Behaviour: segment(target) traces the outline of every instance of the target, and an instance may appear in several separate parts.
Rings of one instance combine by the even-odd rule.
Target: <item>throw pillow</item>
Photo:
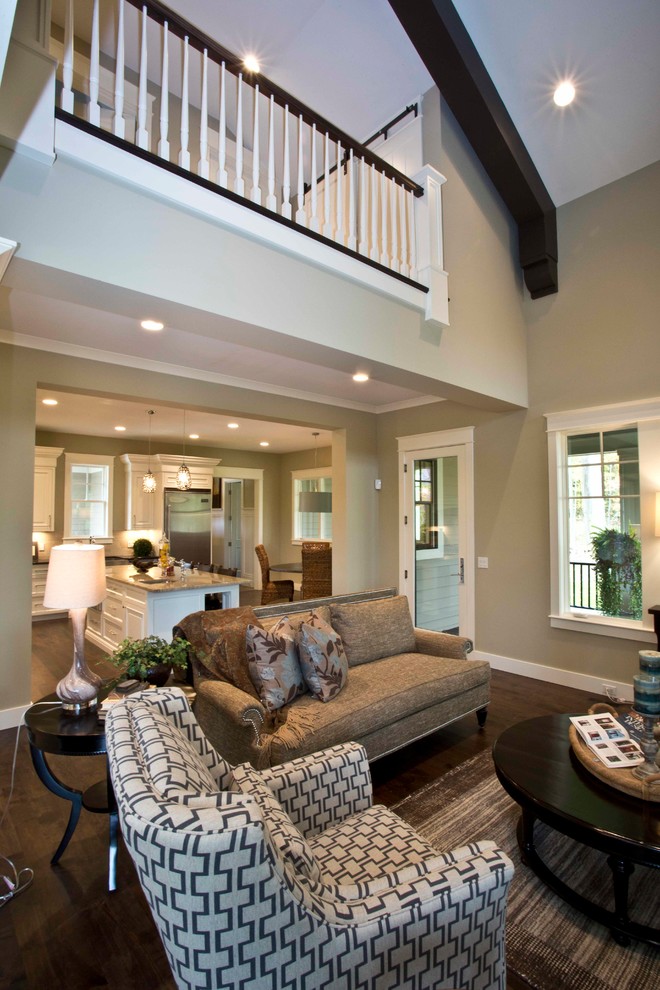
[[[359,603],[331,605],[331,620],[333,628],[340,634],[350,667],[398,654],[415,652],[415,634],[408,601],[405,595]]]
[[[249,674],[246,650],[246,633],[248,625],[260,626],[259,621],[251,607],[228,609],[223,616],[223,610],[207,612],[201,620],[204,628],[206,642],[208,647],[206,652],[198,651],[198,658],[207,670],[216,678],[227,681],[255,698],[259,697]]]
[[[309,623],[302,623],[297,639],[301,667],[304,679],[311,693],[321,701],[327,702],[337,695],[345,685],[348,673],[348,664],[341,638],[332,627],[319,621],[313,625]]]
[[[248,625],[246,632],[246,650],[249,674],[264,707],[270,711],[274,711],[289,703],[306,690],[299,662],[297,648],[292,634],[287,634],[290,627],[281,621],[269,632],[258,626]]]
[[[131,706],[131,714],[139,748],[142,754],[146,770],[155,788],[167,799],[185,802],[187,798],[217,791],[217,784],[200,755],[181,731],[166,717],[149,704],[138,704]]]
[[[256,770],[249,764],[242,764],[234,768],[234,781],[240,792],[253,798],[258,806],[276,851],[293,871],[302,875],[315,882],[320,879],[320,870],[310,846],[302,834],[295,826],[275,796]]]

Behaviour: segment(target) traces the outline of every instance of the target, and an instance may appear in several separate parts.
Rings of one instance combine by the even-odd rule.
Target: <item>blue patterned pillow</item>
[[[314,624],[302,623],[297,638],[297,642],[302,673],[311,694],[323,702],[329,701],[339,693],[345,684],[348,676],[348,663],[341,638],[328,623],[317,620]]]
[[[294,639],[281,628],[283,623],[279,623],[269,631],[254,625],[248,625],[246,633],[246,650],[250,677],[265,708],[271,712],[291,702],[296,697],[306,691]]]

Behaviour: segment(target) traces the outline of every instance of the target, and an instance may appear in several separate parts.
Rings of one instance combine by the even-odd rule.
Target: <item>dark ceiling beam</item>
[[[518,226],[520,262],[532,299],[558,292],[556,208],[496,89],[463,23],[450,0],[388,0],[475,152]]]

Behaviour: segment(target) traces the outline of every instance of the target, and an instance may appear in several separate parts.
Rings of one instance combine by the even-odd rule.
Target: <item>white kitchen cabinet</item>
[[[63,448],[35,447],[34,487],[33,504],[33,532],[51,532],[55,530],[55,480],[57,459],[63,452]]]
[[[144,493],[143,488],[143,477],[149,469],[149,459],[143,455],[129,454],[122,454],[121,459],[124,464],[126,473],[126,494],[125,507],[126,515],[125,526],[126,530],[151,530],[156,529],[156,520],[158,513],[158,502],[162,503],[162,492]]]

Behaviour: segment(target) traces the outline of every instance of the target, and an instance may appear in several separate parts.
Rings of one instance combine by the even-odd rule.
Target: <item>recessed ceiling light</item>
[[[270,445],[268,441],[261,441],[259,445],[263,447],[267,447]]]
[[[189,439],[195,440],[199,439],[199,434],[194,433],[190,433],[192,434],[189,434]]]
[[[140,324],[143,329],[150,331],[159,331],[164,328],[164,324],[158,320],[144,319]]]
[[[369,380],[369,375],[365,373],[357,373],[353,375],[353,380],[357,382],[365,382]]]
[[[227,424],[228,428],[231,429],[237,429],[239,428],[239,424],[234,422],[232,422]]]
[[[53,398],[45,398],[42,400],[42,404],[49,406],[54,406],[58,405],[58,400],[57,400]]]
[[[573,100],[575,96],[575,87],[570,81],[566,80],[558,85],[554,92],[553,98],[556,105],[562,107],[569,105]]]
[[[244,68],[249,72],[256,73],[260,73],[260,65],[256,57],[251,54],[249,54],[244,57],[243,64]]]
[[[115,431],[119,432],[123,432],[126,431],[126,427],[122,425],[118,425],[114,427]]]

